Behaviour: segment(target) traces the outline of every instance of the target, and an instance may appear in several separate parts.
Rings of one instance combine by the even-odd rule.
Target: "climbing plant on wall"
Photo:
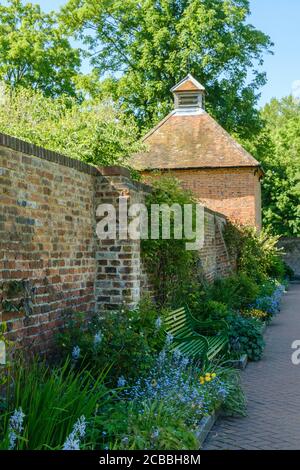
[[[171,239],[164,239],[160,238],[155,240],[150,239],[142,241],[142,255],[153,286],[155,290],[155,295],[159,304],[164,305],[168,304],[173,305],[177,305],[183,302],[183,299],[193,291],[193,287],[199,282],[198,257],[198,251],[190,251],[186,249],[186,243],[192,241],[185,238],[179,239],[174,239],[174,226],[175,224],[174,215],[171,211],[170,224],[170,229]],[[166,204],[170,206],[178,203],[181,207],[185,204],[195,204],[195,199],[191,193],[182,189],[178,180],[172,177],[166,176],[162,176],[151,181],[153,188],[152,194],[148,196],[147,201],[148,211],[150,214],[151,204]],[[161,232],[162,216],[160,213],[160,234]]]

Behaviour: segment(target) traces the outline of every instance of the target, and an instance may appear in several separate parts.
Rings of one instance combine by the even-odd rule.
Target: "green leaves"
[[[280,100],[274,99],[262,110],[261,114],[265,124],[264,130],[251,146],[252,151],[262,163],[266,173],[263,182],[263,211],[264,223],[268,230],[278,235],[287,236],[299,236],[300,232],[300,150],[300,103],[290,96]]]
[[[98,407],[103,406],[108,400],[108,391],[103,385],[107,372],[103,367],[99,368],[97,376],[93,377],[85,370],[78,374],[71,367],[70,360],[66,360],[62,367],[55,367],[51,368],[35,359],[31,364],[26,364],[22,361],[16,362],[9,373],[7,391],[7,412],[0,415],[0,448],[7,449],[7,443],[4,438],[8,434],[9,418],[15,409],[21,408],[25,414],[23,438],[18,444],[18,450],[44,450],[55,449],[60,450],[78,418],[85,416],[87,420],[92,419]]]
[[[193,294],[193,288],[198,280],[199,270],[197,267],[198,255],[197,251],[190,251],[186,250],[186,238],[176,239],[174,236],[174,230],[175,222],[174,213],[171,213],[170,222],[170,239],[165,239],[161,238],[157,239],[142,240],[142,255],[154,287],[156,298],[160,305],[170,305],[175,307],[182,304],[182,299],[187,300],[187,295]],[[192,204],[195,202],[191,193],[182,189],[178,180],[173,177],[165,176],[161,176],[157,179],[155,178],[150,182],[154,188],[153,192],[147,199],[147,205],[150,213],[152,204],[166,204],[170,207],[174,204],[178,204],[182,207],[186,204]],[[160,231],[161,233],[162,217],[160,213]]]
[[[52,14],[44,14],[38,5],[28,3],[24,4],[21,0],[10,0],[7,6],[0,6],[0,80],[3,80],[13,88],[21,85],[41,90],[48,96],[55,96],[65,93],[75,96],[75,85],[74,78],[79,72],[79,67],[81,62],[79,50],[71,47],[63,28],[58,26],[56,16]]]
[[[239,355],[246,354],[251,361],[257,361],[261,359],[265,345],[261,331],[261,324],[260,320],[242,317],[241,315],[236,314],[226,319],[230,329],[229,333],[231,344],[234,345],[233,350],[239,353]]]
[[[57,98],[46,97],[40,92],[20,88],[14,92],[7,88],[3,88],[0,103],[0,131],[63,154],[96,165],[110,165],[121,164],[126,165],[126,158],[132,153],[140,149],[140,145],[137,139],[137,129],[132,119],[126,117],[109,102],[85,101],[79,104],[73,99],[65,97]]]
[[[93,0],[70,0],[63,12],[63,21],[68,24],[73,31],[83,37],[89,46],[92,63],[102,79],[108,72],[117,78],[115,96],[128,112],[134,115],[138,121],[140,128],[147,129],[151,127],[171,110],[173,105],[170,89],[174,84],[190,72],[206,86],[208,91],[207,104],[209,110],[227,130],[245,135],[249,135],[259,127],[256,106],[258,89],[265,83],[265,76],[259,70],[264,52],[270,49],[271,43],[269,37],[248,24],[249,4],[248,0],[167,0],[141,0],[124,0],[97,2]],[[249,71],[253,78],[249,84]]]

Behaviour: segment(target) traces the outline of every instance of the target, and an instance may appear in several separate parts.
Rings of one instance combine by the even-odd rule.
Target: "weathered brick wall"
[[[87,314],[106,309],[115,309],[123,303],[134,306],[149,288],[147,277],[140,257],[140,242],[136,240],[99,240],[96,234],[97,219],[96,212],[99,204],[109,203],[117,207],[119,196],[126,197],[129,203],[142,202],[151,188],[131,180],[129,172],[125,168],[114,167],[98,169],[7,136],[0,134],[0,321],[6,321],[10,337],[17,345],[22,345],[42,351],[48,350],[53,343],[53,337],[70,311],[80,311]],[[204,276],[210,281],[231,272],[230,262],[222,235],[222,227],[226,218],[207,209],[205,213],[205,244],[200,254]]]
[[[173,175],[182,181],[183,187],[192,191],[197,199],[205,206],[212,210],[226,215],[230,220],[237,221],[244,225],[252,225],[261,228],[261,200],[259,175],[257,173],[257,169],[246,167],[244,168],[223,168],[203,169],[171,170],[167,173]],[[146,181],[151,179],[149,172],[144,172],[144,176]]]
[[[94,309],[95,301],[94,295],[95,247],[93,216],[94,212],[94,178],[92,169],[80,167],[86,171],[78,171],[77,162],[71,167],[0,146],[1,185],[0,228],[0,280],[2,280],[2,300],[6,302],[6,308],[2,308],[0,320],[6,321],[10,336],[14,341],[23,340],[29,346],[34,342],[39,342],[46,350],[54,332],[60,324],[62,313],[69,309],[88,312]],[[17,281],[15,291],[9,284],[12,280]],[[28,283],[23,289],[21,285],[22,280]],[[27,310],[24,302],[28,303]]]
[[[148,288],[145,273],[143,269],[141,259],[140,240],[129,240],[127,239],[109,240],[97,241],[96,255],[97,263],[97,269],[95,287],[96,300],[98,308],[111,309],[115,309],[123,302],[130,306],[134,306],[139,301],[142,294]],[[100,168],[103,178],[97,178],[95,193],[96,205],[103,203],[111,203],[117,210],[117,223],[119,220],[119,215],[118,208],[120,196],[126,197],[128,206],[135,203],[141,203],[145,201],[145,196],[151,189],[145,185],[140,184],[131,180],[129,171],[125,169]]]
[[[216,213],[205,207],[205,218],[204,245],[200,252],[200,259],[205,279],[211,282],[219,277],[224,277],[232,273],[234,267],[234,263],[229,254],[224,240],[223,233],[226,222],[226,218],[221,214]]]
[[[293,238],[282,238],[279,242],[279,247],[283,248],[284,254],[284,258],[286,262],[293,270],[297,278],[300,279],[300,238],[295,237]]]
[[[132,306],[139,300],[141,293],[140,284],[145,281],[140,269],[140,250],[138,241],[99,240],[96,235],[96,211],[98,204],[107,202],[115,204],[119,195],[127,195],[129,200],[142,200],[147,187],[133,183],[127,170],[120,168],[99,169],[0,134],[0,190],[1,194],[0,216],[0,321],[6,322],[11,339],[26,346],[33,346],[37,349],[47,350],[52,343],[54,334],[63,322],[63,317],[71,311],[80,311],[88,314],[103,308],[114,308],[125,302]]]

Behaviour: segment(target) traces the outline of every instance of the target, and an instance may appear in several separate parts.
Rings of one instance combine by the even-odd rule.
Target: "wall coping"
[[[59,153],[14,137],[0,132],[0,146],[9,148],[15,151],[23,153],[30,156],[34,156],[45,160],[77,170],[81,172],[96,176],[122,176],[129,179],[135,184],[136,188],[147,193],[153,192],[151,186],[137,181],[132,180],[130,171],[128,168],[120,166],[97,167],[76,159],[64,155]]]
[[[0,146],[6,147],[11,149],[31,156],[35,156],[42,159],[65,166],[92,175],[98,175],[99,173],[96,167],[93,166],[79,160],[72,158],[66,156],[51,150],[47,149],[17,138],[11,136],[0,132]]]

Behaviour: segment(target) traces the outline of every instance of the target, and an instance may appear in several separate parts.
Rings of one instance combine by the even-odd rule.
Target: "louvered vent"
[[[183,94],[178,96],[178,103],[179,107],[195,107],[200,105],[199,98],[200,98],[199,94]]]

